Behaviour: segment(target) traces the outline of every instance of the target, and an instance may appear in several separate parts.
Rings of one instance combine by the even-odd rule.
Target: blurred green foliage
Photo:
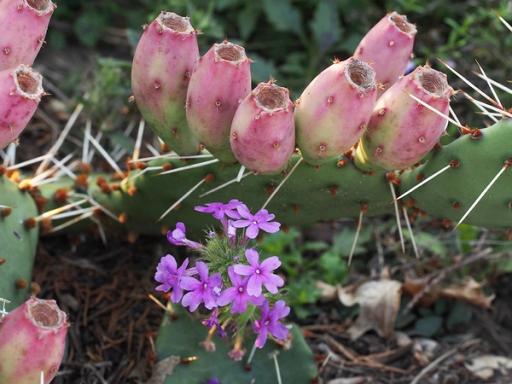
[[[493,73],[498,72],[497,79],[503,79],[505,74],[510,73],[511,65],[505,53],[512,43],[512,34],[507,33],[495,15],[500,14],[506,17],[509,13],[509,2],[504,0],[489,0],[484,2],[476,0],[458,1],[433,0],[428,2],[417,0],[263,0],[259,1],[239,0],[94,0],[90,1],[68,0],[59,5],[49,39],[51,45],[63,47],[78,42],[87,47],[111,45],[119,31],[128,31],[129,40],[134,43],[141,25],[150,21],[162,10],[170,10],[191,17],[193,25],[203,33],[199,41],[203,52],[214,42],[226,38],[244,44],[254,61],[254,82],[260,82],[272,77],[291,89],[296,96],[321,68],[326,67],[334,57],[345,58],[351,55],[364,33],[388,11],[393,10],[406,14],[420,27],[415,51],[418,64],[428,60],[432,62],[438,57],[454,61],[465,60],[468,67],[473,68],[474,62],[469,58],[473,57]],[[109,49],[109,54],[116,54],[129,58],[130,52]]]

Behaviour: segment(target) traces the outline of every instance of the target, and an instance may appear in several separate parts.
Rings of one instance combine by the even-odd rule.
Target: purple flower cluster
[[[274,215],[263,209],[253,215],[245,204],[234,199],[225,204],[221,203],[212,203],[196,207],[196,211],[210,214],[221,223],[225,236],[220,238],[214,235],[209,234],[204,245],[186,238],[186,224],[179,222],[174,230],[168,232],[167,237],[170,243],[176,246],[185,246],[197,252],[201,255],[194,267],[190,268],[188,258],[179,266],[174,256],[169,254],[163,257],[157,267],[155,280],[160,283],[155,290],[170,293],[171,302],[179,303],[193,312],[202,306],[211,312],[209,317],[203,321],[206,326],[222,335],[225,334],[225,324],[238,324],[237,319],[244,314],[250,314],[242,318],[252,322],[252,328],[257,335],[256,347],[260,348],[264,346],[269,335],[282,341],[288,337],[288,328],[281,323],[282,319],[287,316],[290,310],[283,300],[279,300],[275,297],[284,283],[283,278],[274,273],[281,265],[280,257],[274,256],[260,260],[260,254],[253,248],[247,248],[247,243],[258,236],[260,232],[274,233],[280,230],[280,224],[274,220]],[[237,250],[240,254],[223,263],[211,264],[209,258],[214,257],[209,250],[209,243],[216,241],[228,241],[228,248]],[[238,236],[237,231],[241,229],[244,235]],[[225,255],[218,255],[220,260],[225,260]],[[216,270],[210,271],[211,265],[215,265]],[[242,332],[245,326],[240,326]]]

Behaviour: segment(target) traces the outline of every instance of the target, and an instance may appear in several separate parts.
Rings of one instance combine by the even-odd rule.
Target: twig
[[[479,261],[487,257],[492,252],[492,248],[486,248],[480,252],[465,258],[453,265],[447,267],[440,271],[436,271],[432,276],[427,277],[427,279],[433,277],[413,298],[406,307],[403,312],[405,314],[409,313],[412,309],[432,288],[438,284],[447,277],[447,276],[455,271],[475,262]]]
[[[445,360],[453,355],[458,352],[459,349],[464,349],[474,344],[479,343],[479,340],[469,340],[469,341],[448,351],[433,361],[421,371],[419,373],[411,382],[411,384],[418,384],[421,379],[435,368]]]

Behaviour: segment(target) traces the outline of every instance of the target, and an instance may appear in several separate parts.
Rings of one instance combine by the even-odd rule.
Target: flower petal
[[[251,220],[253,216],[246,205],[242,203],[237,208],[237,210],[241,217]]]
[[[255,343],[256,347],[260,349],[263,348],[266,342],[268,334],[268,331],[266,327],[262,327],[264,328],[260,328],[258,336]]]
[[[194,312],[199,306],[201,304],[202,300],[201,296],[199,295],[194,291],[188,293],[183,296],[182,303],[183,306],[188,308],[190,312]]]
[[[249,278],[246,291],[249,295],[254,296],[260,296],[262,292],[262,284],[261,277],[255,274],[254,274]]]
[[[279,231],[281,224],[277,222],[263,222],[258,225],[260,229],[268,233],[275,233]]]
[[[186,290],[191,291],[195,290],[201,286],[201,282],[194,278],[189,276],[183,276],[180,282],[180,286],[181,288]]]
[[[237,289],[233,287],[230,287],[223,291],[220,296],[217,300],[217,304],[220,306],[223,306],[227,305],[232,302],[235,298],[237,294]]]
[[[254,249],[250,248],[245,251],[245,254],[246,258],[251,266],[255,267],[255,268],[260,266],[259,263],[259,256],[258,252]]]
[[[246,232],[246,236],[251,239],[255,239],[258,235],[259,231],[259,229],[258,225],[254,224],[250,224],[247,229]]]
[[[250,224],[251,226],[252,221],[243,219],[242,220],[238,220],[232,221],[231,225],[236,228],[244,228],[249,226]]]
[[[280,259],[276,256],[272,256],[264,260],[260,265],[261,269],[265,271],[271,272],[275,270],[280,267],[281,263]]]
[[[268,328],[270,332],[275,338],[280,340],[284,340],[288,337],[289,331],[287,327],[282,324],[278,322],[279,323],[271,324]]]
[[[249,276],[253,274],[254,273],[254,269],[252,266],[246,265],[238,264],[233,267],[235,272],[239,275],[244,276]]]
[[[279,276],[275,274],[267,274],[262,277],[262,281],[265,287],[269,292],[274,294],[277,293],[279,287],[283,286],[284,284],[284,280]]]
[[[202,262],[196,262],[196,267],[201,281],[203,281],[203,282],[208,280],[208,267],[206,263]]]

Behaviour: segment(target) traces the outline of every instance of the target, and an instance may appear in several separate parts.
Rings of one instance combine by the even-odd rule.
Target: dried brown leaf
[[[339,299],[343,305],[347,306],[360,305],[360,314],[356,321],[347,331],[352,339],[356,339],[369,330],[375,330],[382,337],[388,338],[393,335],[395,321],[397,316],[400,304],[402,283],[392,280],[381,280],[379,281],[371,281],[364,283],[357,287],[353,286],[339,288],[338,293]]]

